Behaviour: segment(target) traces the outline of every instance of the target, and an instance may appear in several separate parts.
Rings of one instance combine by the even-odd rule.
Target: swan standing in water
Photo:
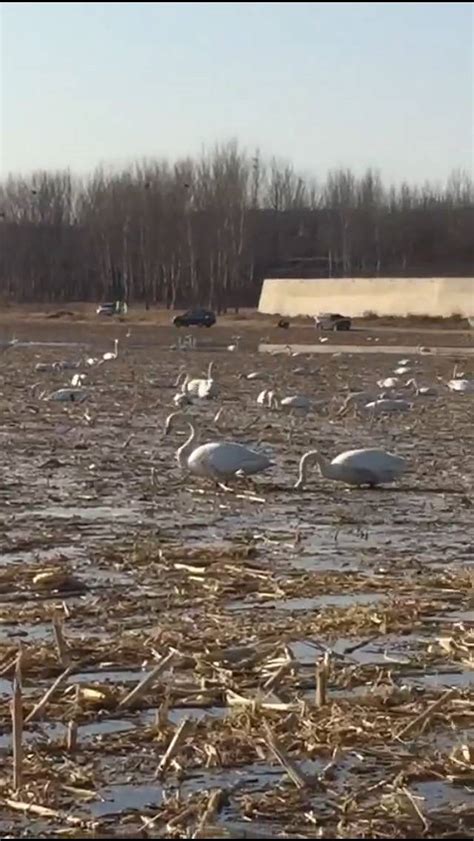
[[[280,406],[284,409],[290,410],[291,411],[295,410],[299,412],[306,413],[311,409],[311,401],[306,397],[302,395],[292,395],[294,396],[283,397],[279,402]]]
[[[364,406],[364,410],[373,414],[373,415],[386,413],[403,412],[408,411],[414,407],[412,402],[402,399],[390,399],[382,398],[368,403]]]
[[[114,343],[114,352],[108,352],[103,354],[102,359],[102,363],[108,361],[116,360],[118,357],[119,340],[115,338]]]
[[[264,388],[258,395],[256,400],[257,404],[261,406],[265,406],[269,408],[271,407],[271,398],[272,392]]]
[[[460,392],[465,393],[474,393],[474,380],[464,379],[451,379],[447,384],[448,388],[452,391]]]
[[[82,402],[86,399],[88,395],[86,391],[76,388],[62,388],[53,393],[46,399],[58,402]]]
[[[405,388],[409,388],[411,387],[414,389],[416,396],[437,396],[438,392],[437,389],[431,386],[419,386],[417,381],[413,377],[406,382]]]
[[[175,383],[175,387],[181,385],[183,392],[190,397],[202,399],[209,399],[218,395],[218,387],[217,383],[212,377],[212,371],[214,363],[211,361],[209,364],[207,378],[200,378],[190,379],[183,369],[180,373]],[[180,383],[184,373],[185,377],[184,383]]]
[[[310,451],[302,456],[299,467],[299,478],[295,485],[296,489],[303,488],[307,481],[307,473],[309,466],[315,463],[318,464],[320,472],[323,477],[355,486],[366,485],[373,487],[379,484],[394,482],[407,468],[407,462],[403,458],[380,449],[360,449],[343,452],[330,461],[329,461],[316,450]]]
[[[388,389],[395,389],[398,384],[398,377],[390,377],[376,381],[379,388]]]
[[[85,380],[87,375],[83,373],[79,374],[74,374],[71,380],[71,385],[76,388],[81,386],[84,381]]]
[[[178,417],[182,418],[191,431],[187,441],[176,451],[176,458],[181,469],[188,469],[195,475],[212,480],[222,487],[228,489],[221,483],[225,480],[250,476],[267,470],[273,464],[268,457],[249,448],[244,445],[233,442],[212,442],[193,448],[196,432],[192,424],[180,412],[175,412],[167,417],[165,425],[165,434],[169,433],[174,421]]]
[[[234,336],[232,338],[235,340],[235,344],[230,344],[232,345],[227,346],[227,350],[231,352],[238,351],[239,349],[240,342],[241,338],[240,336]]]
[[[345,399],[343,404],[336,414],[336,417],[340,417],[346,414],[351,407],[357,408],[361,408],[367,405],[368,402],[376,400],[379,396],[378,393],[363,391],[358,392],[352,392]]]
[[[386,413],[390,413],[410,410],[414,405],[407,400],[380,395],[374,397],[366,392],[357,392],[359,393],[350,394],[335,417],[340,417],[346,414],[351,406],[361,411],[375,415]]]

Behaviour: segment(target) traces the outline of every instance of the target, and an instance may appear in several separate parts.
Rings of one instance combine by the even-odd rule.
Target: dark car
[[[189,326],[210,327],[216,323],[216,315],[211,311],[200,308],[190,310],[180,315],[176,316],[173,320],[173,324],[177,327],[191,327]]]
[[[316,329],[324,330],[343,331],[347,331],[351,329],[351,318],[337,313],[322,313],[314,317]]]

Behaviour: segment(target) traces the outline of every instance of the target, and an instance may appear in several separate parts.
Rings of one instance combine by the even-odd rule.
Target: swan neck
[[[321,472],[324,476],[324,466],[329,464],[324,457],[316,451],[310,451],[302,456],[299,467],[299,476],[296,485],[297,488],[302,488],[307,482],[307,476],[309,468],[312,464],[316,463],[320,466]]]
[[[188,438],[184,444],[177,450],[176,455],[179,466],[183,469],[186,469],[188,465],[188,458],[193,448],[193,443],[195,438],[196,432],[191,422],[187,421],[190,430],[190,434]]]

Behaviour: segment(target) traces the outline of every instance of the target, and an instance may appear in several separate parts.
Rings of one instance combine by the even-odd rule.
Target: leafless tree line
[[[97,170],[83,182],[68,172],[36,172],[27,177],[10,176],[0,186],[0,294],[4,301],[55,302],[124,298],[130,303],[138,301],[170,307],[200,304],[220,310],[256,305],[263,276],[344,276],[471,275],[474,267],[474,187],[466,173],[455,171],[445,185],[385,187],[377,171],[369,170],[360,178],[347,169],[332,170],[322,182],[298,175],[291,165],[247,155],[233,141],[201,156],[198,160],[186,159],[173,164],[156,160],[136,163],[120,171]]]

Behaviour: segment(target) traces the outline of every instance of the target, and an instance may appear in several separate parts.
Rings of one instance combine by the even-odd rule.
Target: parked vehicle
[[[216,323],[216,317],[214,312],[201,308],[198,308],[189,310],[182,314],[176,316],[173,320],[173,324],[177,327],[191,327],[189,326],[210,327]]]
[[[100,316],[104,316],[125,315],[128,310],[127,304],[123,301],[115,301],[117,302],[104,303],[99,305],[96,310],[96,314]]]
[[[321,313],[314,317],[316,328],[322,330],[343,331],[347,331],[351,329],[352,322],[350,317],[335,313]]]

